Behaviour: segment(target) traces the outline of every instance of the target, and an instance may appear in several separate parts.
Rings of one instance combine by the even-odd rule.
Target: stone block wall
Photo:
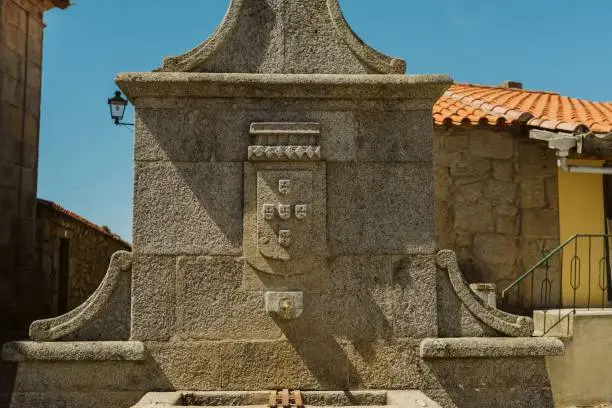
[[[300,320],[345,338],[357,337],[369,341],[384,337],[422,337],[436,334],[436,315],[426,305],[435,302],[435,268],[433,264],[434,228],[432,172],[432,150],[425,141],[431,126],[431,114],[422,101],[403,101],[385,109],[373,103],[346,100],[318,101],[319,111],[312,111],[308,102],[253,100],[242,100],[238,103],[215,100],[149,100],[146,106],[140,106],[136,115],[134,243],[135,249],[132,337],[141,340],[165,340],[172,338],[218,340],[232,338],[245,340],[278,339],[283,335],[275,321],[264,312],[263,283],[269,287],[275,282],[244,270],[243,239],[244,172],[248,172],[249,124],[263,120],[274,122],[315,122],[320,124],[322,149],[325,153],[327,208],[314,217],[327,217],[328,239],[322,238],[329,256],[323,272],[306,275],[304,285],[309,288],[311,280],[316,289],[305,293],[307,308]],[[409,291],[416,290],[427,302],[416,301]],[[301,290],[303,283],[292,282]]]
[[[530,140],[525,132],[520,129],[498,129],[474,127],[437,128],[434,133],[437,231],[437,248],[442,249],[447,248],[456,250],[463,271],[470,282],[496,283],[498,291],[502,290],[517,277],[535,264],[550,250],[559,245],[557,166],[554,152],[548,148],[546,143]]]
[[[45,307],[48,314],[55,315],[66,311],[58,310],[58,306],[60,255],[60,239],[68,239],[69,269],[67,293],[67,310],[72,310],[86,300],[94,291],[106,273],[112,253],[122,250],[131,250],[131,245],[123,241],[116,235],[83,219],[56,205],[47,201],[39,200],[37,208],[37,257],[41,274],[45,288]]]
[[[27,337],[28,322],[43,315],[40,302],[41,288],[35,262],[35,230],[38,150],[43,30],[43,11],[51,6],[41,0],[0,0],[0,323],[0,343],[9,340]],[[8,396],[11,389],[15,367],[8,363],[0,362],[0,407],[8,406]]]
[[[43,26],[41,6],[37,2],[22,0],[0,0],[0,314],[3,318],[2,332],[24,333],[28,319],[39,315],[35,301],[37,294],[34,287],[30,292],[31,282],[36,282],[34,260],[38,146],[39,115],[40,101]]]
[[[146,73],[122,75],[117,83],[136,104],[134,215],[134,257],[132,273],[131,339],[143,341],[173,389],[219,390],[296,388],[311,389],[381,388],[385,384],[418,388],[418,339],[438,335],[436,299],[437,271],[434,256],[435,238],[431,104],[447,86],[446,79],[393,76],[346,78],[339,76],[272,76]],[[265,228],[265,221],[252,224],[262,209],[260,199],[278,200],[265,187],[278,186],[285,177],[296,193],[307,195],[308,218],[294,224],[291,267],[302,272],[281,274],[266,271],[255,255],[274,239],[259,239],[258,231]],[[320,147],[321,160],[259,161],[250,158],[250,148],[259,143],[251,131],[259,127],[298,127],[315,124],[321,135],[307,144]],[[267,313],[264,300],[266,291],[300,291],[303,295],[303,311],[298,319],[286,320]],[[392,361],[406,361],[406,368],[380,369]],[[312,177],[311,187],[303,185],[300,177]]]

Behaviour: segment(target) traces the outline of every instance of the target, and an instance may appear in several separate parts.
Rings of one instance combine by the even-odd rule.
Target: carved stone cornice
[[[149,72],[147,73],[122,73],[117,76],[116,83],[132,102],[141,105],[149,98],[243,98],[322,99],[341,99],[354,100],[363,99],[390,100],[405,99],[429,101],[433,104],[453,81],[446,75],[340,75],[318,74],[274,74],[216,73],[193,73]]]

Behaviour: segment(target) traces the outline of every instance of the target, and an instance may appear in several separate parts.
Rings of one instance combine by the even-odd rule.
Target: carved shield
[[[279,233],[278,240],[280,245],[285,248],[289,247],[291,244],[292,239],[291,238],[291,231],[289,230],[280,230]]]
[[[308,214],[308,206],[305,204],[299,204],[295,206],[295,215],[297,219],[305,219]]]
[[[279,204],[278,207],[278,213],[280,218],[284,220],[290,219],[291,215],[291,205]]]
[[[283,195],[287,195],[290,193],[291,189],[291,180],[289,179],[280,179],[278,183],[278,191]]]
[[[257,214],[255,243],[257,252],[250,255],[247,261],[250,265],[263,272],[286,275],[299,274],[314,256],[310,249],[314,240],[312,225],[317,219],[313,204],[313,172],[304,170],[258,170],[257,175]],[[285,196],[278,191],[279,186],[284,189],[290,184],[290,192]],[[273,218],[269,219],[270,210],[268,205],[273,205],[274,214]],[[280,183],[279,180],[290,180],[290,183]],[[296,215],[296,204],[304,207],[299,207]],[[304,219],[296,218],[304,215]]]
[[[265,220],[272,220],[274,217],[275,212],[275,208],[274,204],[264,204],[263,207],[263,215]]]

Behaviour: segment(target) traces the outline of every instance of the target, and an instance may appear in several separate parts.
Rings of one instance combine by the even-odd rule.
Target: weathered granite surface
[[[72,342],[31,342],[21,341],[4,344],[2,351],[2,358],[7,361],[120,361],[144,361],[146,356],[143,342],[117,341],[91,342],[82,341]]]
[[[548,375],[543,357],[523,354],[504,357],[492,353],[489,344],[478,350],[478,345],[470,344],[471,351],[459,358],[448,357],[428,359],[420,358],[419,340],[356,342],[338,342],[336,354],[321,349],[321,342],[303,342],[298,344],[285,341],[271,342],[222,342],[202,341],[145,343],[149,356],[145,361],[73,361],[67,360],[45,361],[33,360],[20,362],[18,380],[13,398],[14,407],[76,407],[88,401],[86,405],[97,408],[111,406],[128,407],[134,404],[148,391],[201,390],[219,391],[280,389],[287,387],[334,390],[351,389],[376,389],[420,390],[428,397],[444,407],[554,407]],[[330,366],[326,364],[330,358],[335,364]],[[40,347],[46,347],[49,343],[41,343]],[[516,343],[523,340],[510,339]]]
[[[449,279],[455,293],[461,301],[462,304],[473,316],[487,327],[508,336],[520,337],[521,336],[531,336],[534,331],[534,325],[531,318],[509,314],[487,304],[479,297],[474,293],[465,280],[459,268],[456,254],[450,250],[444,250],[437,253],[437,262],[440,267],[447,270]]]
[[[84,303],[67,313],[54,318],[35,321],[30,326],[30,336],[33,340],[40,341],[69,340],[87,341],[92,340],[128,340],[130,331],[131,278],[132,266],[132,253],[124,251],[117,251],[112,257],[106,274],[99,286],[94,292]]]
[[[181,56],[165,59],[161,71],[202,72],[330,73],[336,74],[387,73],[405,73],[405,61],[388,57],[368,47],[347,25],[337,0],[312,0],[299,2],[287,0],[232,0],[223,22],[210,38],[197,47]]]
[[[551,407],[550,388],[542,357],[528,348],[490,355],[490,343],[478,343],[460,358],[422,359],[421,340],[454,335],[524,335],[531,323],[484,305],[465,283],[452,252],[435,255],[434,189],[431,106],[452,81],[445,75],[404,76],[404,64],[371,50],[348,29],[335,0],[233,0],[224,23],[208,41],[182,56],[165,60],[161,72],[120,74],[116,81],[136,107],[134,208],[134,251],[131,258],[130,344],[144,344],[144,360],[96,361],[96,352],[88,361],[26,359],[22,356],[50,356],[58,351],[45,343],[15,345],[23,358],[12,406],[76,407],[92,396],[89,406],[131,406],[148,391],[217,391],[278,389],[337,390],[361,389],[418,390],[444,407],[523,406],[528,399],[540,407]],[[269,314],[264,305],[271,292],[299,292],[299,313]],[[108,302],[106,287],[73,315],[99,316],[100,304]],[[64,339],[47,332],[73,318],[72,314],[52,322],[33,324],[39,338]],[[396,403],[408,404],[425,399],[394,395]],[[523,393],[506,402],[504,396],[517,389]],[[117,270],[110,268],[107,279],[113,280]]]
[[[498,294],[519,276],[534,265],[547,253],[559,245],[557,166],[554,151],[530,139],[522,128],[491,130],[471,126],[448,128],[436,127],[434,131],[435,179],[436,187],[437,249],[455,249],[462,270],[469,282],[487,282],[497,284]],[[506,305],[519,306],[533,303],[534,307],[543,299],[540,286],[535,284],[533,298],[529,281],[519,290],[511,291],[510,298],[505,299]],[[561,292],[557,281],[553,280],[549,301],[552,305],[561,301],[556,298]],[[534,282],[541,282],[545,277],[545,270],[535,272]],[[549,264],[549,273],[555,274],[559,267],[554,262]]]
[[[474,338],[465,337],[461,338],[446,338],[424,339],[420,345],[420,356],[425,359],[454,358],[479,358],[540,356],[556,356],[563,355],[565,347],[559,339],[550,337],[500,338]]]
[[[435,336],[437,332],[436,297],[437,272],[433,255],[434,241],[432,152],[431,147],[430,112],[423,107],[432,103],[449,81],[443,77],[293,75],[197,74],[152,73],[122,75],[117,81],[137,106],[134,237],[135,253],[133,287],[132,338],[141,340],[188,339],[278,339],[288,330],[265,313],[263,302],[265,290],[305,290],[301,327],[318,326],[325,335],[364,339]],[[249,146],[266,143],[273,149],[280,133],[290,142],[320,148],[320,156],[292,161],[277,155],[248,161]],[[292,231],[290,251],[271,243],[280,225]],[[276,191],[283,176],[292,183],[295,191],[286,196]],[[285,220],[276,207],[288,199],[290,207]],[[305,205],[306,217],[298,218],[292,205]],[[374,146],[407,146],[401,150],[375,150]],[[363,273],[356,276],[352,265],[363,265]],[[261,213],[269,201],[270,220]],[[368,275],[381,273],[381,279],[372,282]],[[166,90],[168,83],[174,91],[169,99]],[[270,222],[273,229],[261,229]],[[409,150],[406,140],[414,141]]]

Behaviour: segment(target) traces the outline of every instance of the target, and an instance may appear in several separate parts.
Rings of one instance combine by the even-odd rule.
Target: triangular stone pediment
[[[404,61],[386,56],[367,46],[349,27],[341,11],[337,0],[232,0],[222,23],[209,39],[181,56],[166,58],[160,71],[179,72],[260,73],[388,74],[403,74],[406,70]]]

